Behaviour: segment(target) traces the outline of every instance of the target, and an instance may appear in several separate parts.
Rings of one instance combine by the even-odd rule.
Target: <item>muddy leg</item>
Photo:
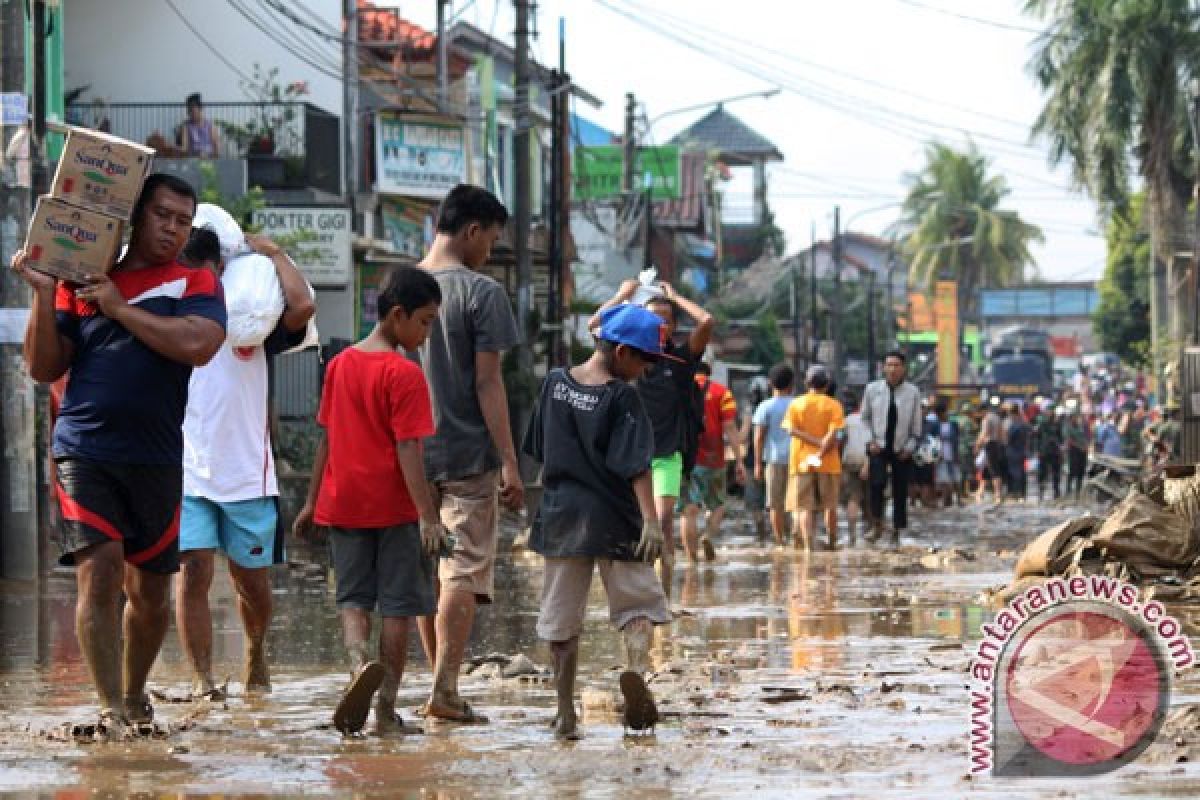
[[[437,655],[436,614],[417,618],[417,626],[422,647],[424,653],[431,671],[435,668]],[[437,576],[435,568],[434,585],[434,594],[435,600],[440,599],[440,581]]]
[[[649,650],[653,635],[653,623],[645,617],[639,617],[626,624],[622,630],[627,660],[627,669],[640,673],[646,672],[649,667]]]
[[[170,612],[169,601],[170,575],[154,573],[136,567],[125,565],[125,590],[127,602],[124,612],[124,660],[123,679],[126,713],[131,715],[131,722],[145,721],[145,687],[148,675],[159,653],[169,624]]]
[[[636,731],[653,729],[659,718],[657,708],[652,694],[646,685],[643,677],[649,665],[649,648],[653,635],[653,624],[646,617],[639,617],[627,623],[623,630],[627,659],[627,669],[620,674],[619,682],[625,703],[624,725]]]
[[[673,571],[675,554],[674,509],[676,498],[670,497],[656,497],[655,502],[664,539],[662,554],[660,560],[660,580],[665,594],[669,602],[672,595]]]
[[[269,572],[267,568],[247,568],[241,566],[230,560],[229,567],[238,600],[238,609],[245,633],[244,668],[244,684],[246,692],[270,692],[270,674],[265,651],[265,641],[272,613],[272,598]]]
[[[555,738],[571,740],[579,738],[578,718],[574,702],[574,692],[578,663],[579,638],[577,636],[565,641],[550,643],[556,685],[557,711],[553,724]]]
[[[386,733],[399,729],[395,709],[395,701],[406,664],[410,619],[406,617],[383,617],[380,638],[380,658],[385,670],[384,678],[376,694],[374,704],[376,733]]]
[[[837,547],[838,530],[837,526],[838,514],[836,506],[825,511],[825,522],[828,533],[828,545],[831,550]]]
[[[344,608],[339,611],[343,632],[344,643],[350,658],[350,670],[352,675],[357,673],[360,668],[370,660],[369,651],[369,641],[371,633],[371,613],[362,609]]]
[[[119,542],[106,542],[85,549],[76,553],[78,598],[76,608],[76,631],[80,646],[99,697],[101,707],[123,715],[121,688],[120,658],[121,648],[118,612],[123,571],[123,545]]]
[[[689,503],[679,517],[681,538],[686,557],[693,563],[697,563],[699,559],[698,530],[698,522],[699,506]]]
[[[787,512],[782,509],[778,509],[772,508],[769,513],[772,531],[773,532],[775,544],[782,546],[785,542],[786,534],[788,527]]]
[[[209,595],[214,569],[214,551],[209,549],[182,551],[176,593],[176,622],[181,644],[193,671],[193,695],[205,694],[215,688],[211,665],[212,628]]]
[[[431,696],[431,705],[447,706],[451,708],[458,708],[463,705],[458,690],[458,677],[475,616],[476,604],[475,594],[464,589],[443,588],[440,594],[438,612],[436,618],[436,636],[437,648]]]
[[[713,544],[718,538],[725,514],[725,507],[722,505],[709,512],[703,537],[703,546],[706,560],[713,560],[710,554],[714,553]]]

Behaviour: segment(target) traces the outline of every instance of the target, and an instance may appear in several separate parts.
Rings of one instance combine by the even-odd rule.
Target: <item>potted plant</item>
[[[299,114],[299,99],[310,92],[306,81],[293,81],[285,85],[280,83],[278,67],[265,70],[255,63],[252,79],[240,83],[241,90],[254,103],[254,109],[249,119],[240,124],[221,120],[217,123],[229,140],[235,142],[248,161],[248,181],[251,185],[280,186],[285,179],[284,156],[299,156],[302,149],[301,133],[294,127]]]

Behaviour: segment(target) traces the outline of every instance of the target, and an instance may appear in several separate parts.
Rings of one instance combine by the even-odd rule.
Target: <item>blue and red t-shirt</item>
[[[181,465],[183,456],[182,428],[192,367],[166,358],[146,346],[121,325],[100,313],[93,304],[80,300],[69,286],[59,283],[55,299],[57,330],[74,343],[74,356],[53,437],[54,457],[75,457],[107,462],[149,465]],[[174,262],[164,265],[128,271],[115,271],[109,275],[127,302],[155,315],[170,317],[198,316],[226,325],[226,311],[218,277],[210,270],[189,268]]]

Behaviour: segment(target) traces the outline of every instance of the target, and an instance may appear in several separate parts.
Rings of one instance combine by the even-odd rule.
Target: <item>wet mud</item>
[[[37,798],[88,797],[336,796],[370,798],[549,797],[564,798],[675,797],[1064,797],[1095,788],[1107,796],[1195,796],[1200,790],[1200,714],[1186,705],[1200,702],[1200,680],[1188,675],[1174,687],[1173,714],[1158,741],[1139,761],[1110,775],[1092,779],[1003,781],[967,775],[967,663],[981,624],[991,619],[985,592],[1008,581],[1017,554],[1035,535],[1078,511],[1030,505],[983,512],[976,508],[916,514],[913,532],[897,550],[867,545],[806,554],[759,543],[740,514],[730,514],[714,564],[676,567],[676,620],[656,637],[648,683],[662,717],[653,732],[624,736],[617,683],[623,665],[620,638],[609,624],[599,581],[594,581],[579,663],[583,739],[557,742],[551,734],[554,700],[547,649],[533,635],[541,582],[538,557],[523,553],[502,554],[496,605],[481,610],[462,683],[465,696],[492,721],[487,726],[461,726],[419,719],[431,675],[415,639],[397,705],[406,722],[423,725],[425,734],[345,739],[331,725],[331,712],[349,677],[333,605],[332,580],[318,553],[298,553],[274,575],[276,614],[269,643],[275,691],[264,697],[244,697],[239,682],[241,634],[230,586],[223,575],[214,586],[214,660],[231,696],[222,703],[180,703],[189,677],[173,632],[151,678],[160,735],[104,744],[82,744],[54,733],[70,722],[95,722],[96,710],[73,632],[74,588],[70,573],[55,573],[39,584],[0,585],[0,794]],[[1171,608],[1199,646],[1200,614],[1186,608]]]

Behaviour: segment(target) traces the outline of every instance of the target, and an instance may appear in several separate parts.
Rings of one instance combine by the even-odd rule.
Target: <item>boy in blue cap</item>
[[[663,534],[655,511],[651,472],[654,444],[652,425],[632,383],[663,355],[664,324],[656,314],[636,305],[622,304],[602,311],[595,353],[579,367],[552,370],[545,380],[523,448],[543,465],[543,498],[532,528],[530,546],[545,558],[545,575],[537,633],[551,644],[558,700],[554,728],[556,738],[575,739],[579,736],[574,697],[579,645],[593,570],[598,567],[609,603],[610,619],[624,636],[628,665],[619,680],[625,702],[624,725],[637,731],[654,727],[659,713],[641,675],[648,665],[653,625],[672,621],[667,599],[652,565],[663,549]]]

